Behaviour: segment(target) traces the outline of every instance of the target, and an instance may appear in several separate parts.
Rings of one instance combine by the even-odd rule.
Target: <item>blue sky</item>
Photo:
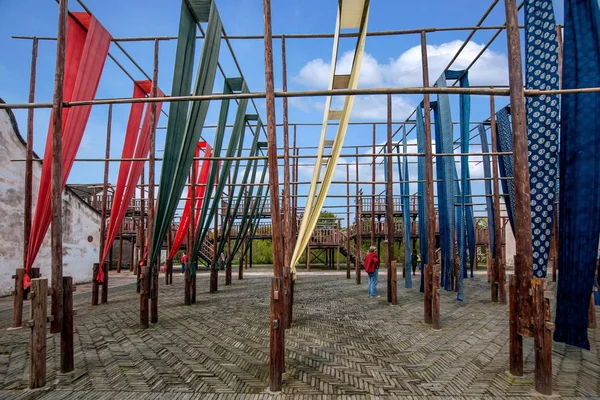
[[[58,5],[52,0],[0,1],[3,11],[0,17],[0,47],[5,55],[0,61],[0,96],[8,103],[26,102],[28,97],[31,41],[11,39],[11,35],[56,36]],[[492,0],[430,0],[425,3],[393,0],[372,0],[369,22],[369,31],[459,26],[474,26]],[[175,0],[87,0],[86,4],[114,37],[151,36],[176,36],[178,29],[180,2]],[[360,87],[417,86],[420,81],[420,61],[416,56],[419,35],[368,37]],[[288,90],[301,90],[322,88],[326,78],[331,55],[332,39],[288,39],[287,44]],[[300,2],[273,0],[273,33],[333,33],[337,1],[308,0]],[[262,0],[216,0],[225,29],[229,35],[263,34]],[[233,40],[234,50],[251,91],[264,91],[264,60],[262,40]],[[500,84],[506,81],[506,37],[502,33],[471,72],[472,84]],[[430,64],[433,82],[468,33],[467,31],[428,33]],[[106,126],[107,106],[95,106],[92,111],[78,157],[103,157]],[[51,41],[42,41],[39,48],[36,101],[51,101],[56,45]],[[132,82],[111,60],[107,60],[96,98],[132,96]],[[322,98],[309,98],[290,101],[290,122],[322,122]],[[385,120],[385,97],[356,99],[352,121]],[[176,40],[160,42],[159,85],[165,93],[170,93]],[[129,105],[114,106],[113,134],[111,150],[111,157],[120,157]],[[99,183],[102,179],[102,163],[75,164],[69,183]],[[123,43],[123,45],[148,74],[152,74],[153,42]],[[38,154],[43,154],[48,125],[49,110],[36,110],[34,148]],[[415,96],[394,96],[394,121],[402,121],[421,99]],[[494,31],[480,31],[454,67],[465,67]],[[350,126],[345,144],[352,145],[371,145],[371,126]],[[298,127],[298,142],[300,146],[315,146],[319,137],[320,127]],[[479,121],[489,117],[488,97],[474,98],[471,120]],[[145,78],[128,60],[113,43],[110,51],[137,80]],[[220,61],[228,77],[238,76],[227,47],[222,45]],[[282,86],[280,40],[274,40],[274,48],[276,89]],[[501,25],[504,21],[504,1],[500,1],[484,25]],[[338,66],[343,69],[345,52],[354,46],[352,39],[343,39]],[[212,102],[206,124],[215,124],[219,103]],[[16,113],[21,132],[25,136],[26,112],[17,109]],[[377,143],[385,142],[386,130],[382,124],[377,130]],[[562,1],[555,4],[558,23],[563,21]],[[311,166],[302,168],[300,180],[310,180]],[[157,149],[163,149],[164,129],[157,132]],[[110,182],[115,182],[119,164],[113,163],[110,172]],[[266,120],[264,101],[257,100],[259,114]],[[332,187],[331,194],[345,193],[345,184]],[[282,101],[277,100],[277,123],[281,122]],[[458,120],[458,101],[452,98],[454,119]],[[205,130],[202,135],[211,143],[214,135],[212,130]],[[219,74],[214,92],[222,91],[223,81]],[[70,11],[81,11],[80,5],[71,0]],[[366,166],[360,174],[370,178],[371,173]],[[498,99],[497,108],[507,103],[507,99]],[[166,118],[163,114],[158,126],[166,126]],[[342,204],[340,200],[330,199],[327,204]],[[282,145],[281,128],[278,132],[278,145]],[[340,178],[345,179],[345,168],[341,168]],[[378,185],[377,192],[383,191],[383,185]],[[199,39],[197,58],[202,44]],[[484,191],[474,187],[475,193]]]

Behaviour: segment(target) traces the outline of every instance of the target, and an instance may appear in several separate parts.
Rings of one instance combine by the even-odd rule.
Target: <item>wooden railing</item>
[[[387,207],[387,203],[386,196],[380,195],[372,196],[366,195],[358,202],[361,214],[366,214],[373,213],[381,215],[386,213]],[[402,213],[402,196],[393,196],[393,209],[395,214]],[[410,196],[410,214],[416,214],[418,210],[417,203],[417,196],[415,195]]]

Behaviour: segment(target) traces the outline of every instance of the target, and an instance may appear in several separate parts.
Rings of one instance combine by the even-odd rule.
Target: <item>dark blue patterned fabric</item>
[[[502,179],[501,182],[507,213],[512,230],[514,234],[514,183],[512,179],[514,176],[514,163],[512,155],[502,155],[498,157],[500,174],[500,178],[511,178],[510,180]],[[513,152],[512,130],[509,115],[508,106],[496,112],[497,128],[497,147],[499,152]]]
[[[533,255],[533,272],[535,277],[546,277],[548,256],[553,226],[556,183],[558,166],[559,110],[560,106],[558,94],[526,98],[527,115],[530,183]],[[531,89],[550,90],[559,88],[558,53],[558,44],[552,0],[527,0],[525,7],[526,35],[526,88]]]
[[[419,267],[421,272],[420,292],[424,292],[424,281],[423,266],[427,263],[428,255],[427,251],[428,241],[428,227],[426,201],[426,189],[425,156],[418,156],[418,217],[420,254],[421,262]],[[416,110],[417,153],[421,154],[425,154],[425,134],[424,117],[421,103]]]
[[[600,139],[600,93],[564,94],[561,99],[560,176],[558,276],[557,307],[554,340],[587,349],[590,345],[587,335],[589,301],[592,290],[600,231]],[[600,87],[600,12],[598,0],[565,0],[565,16],[562,84],[564,89]]]
[[[454,174],[454,158],[449,156],[436,157],[436,170],[437,174],[439,225],[441,256],[441,284],[447,291],[451,290],[451,276],[453,265],[454,232],[455,226],[454,201],[455,201],[453,178]],[[437,102],[432,102],[432,107],[434,111],[435,127],[436,153],[442,153],[449,154],[453,153],[452,123],[449,99],[449,95],[439,94]],[[446,87],[446,80],[443,74],[436,83],[436,87]]]
[[[456,224],[457,237],[456,235],[457,246],[459,250],[459,257],[462,248],[466,254],[466,236],[458,233],[464,232],[465,226],[464,227],[465,219],[461,217],[463,209],[462,205],[455,206]],[[466,262],[462,262],[460,259],[458,275],[458,281],[457,300],[462,301],[464,298],[464,278],[467,277],[467,273]],[[462,193],[458,177],[457,170],[455,166],[454,174],[455,198],[462,198]]]
[[[487,210],[488,225],[490,248],[490,253],[492,258],[496,258],[495,249],[495,225],[494,202],[492,188],[492,176],[490,160],[490,155],[484,155],[482,157],[485,181],[486,206]],[[490,153],[485,127],[482,123],[478,127],[479,134],[481,142],[482,153]]]

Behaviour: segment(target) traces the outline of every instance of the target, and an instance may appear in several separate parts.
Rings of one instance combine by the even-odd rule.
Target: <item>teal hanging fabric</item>
[[[201,246],[209,231],[211,222],[216,212],[221,198],[223,194],[228,175],[231,168],[232,160],[227,159],[222,162],[221,173],[217,181],[218,167],[217,163],[212,163],[209,175],[208,182],[216,182],[216,186],[205,192],[205,197],[201,211],[199,227],[194,240],[193,252],[192,256],[195,260],[199,253]],[[246,111],[248,100],[243,98],[239,102],[231,135],[225,157],[233,157],[235,151],[241,147],[240,142],[240,138],[243,134],[245,128],[246,116]],[[214,157],[222,157],[220,155],[223,145],[225,130],[229,109],[229,104],[230,100],[224,98],[221,105],[213,149]],[[242,78],[229,78],[225,80],[224,92],[229,93],[238,92],[247,93],[248,89],[246,84]],[[239,166],[239,159],[236,165]]]
[[[405,269],[405,288],[412,288],[411,268],[412,262],[411,230],[410,227],[410,197],[408,159],[407,152],[407,142],[406,127],[404,124],[403,129],[403,151],[402,164],[399,156],[397,157],[400,183],[400,192],[402,203],[403,227],[404,247]],[[397,145],[397,151],[400,155],[400,147]]]
[[[438,198],[439,225],[441,256],[441,284],[446,290],[451,291],[451,274],[454,263],[453,257],[455,222],[454,205],[454,159],[450,156],[436,156],[436,163]],[[434,111],[435,129],[436,153],[453,154],[452,121],[448,94],[438,94],[438,101],[431,103]],[[436,87],[446,87],[446,77],[442,75],[436,83]]]
[[[549,252],[554,220],[554,207],[558,166],[559,124],[559,114],[560,110],[559,95],[543,95],[526,98],[528,129],[529,170],[530,174],[531,206],[533,256],[533,272],[535,277],[546,277]],[[525,5],[526,45],[526,89],[552,90],[559,89],[558,42],[552,0],[527,0]]]
[[[462,301],[464,298],[464,278],[467,277],[466,264],[461,262],[459,264],[458,279],[457,300]],[[466,219],[461,218],[462,207],[460,205],[456,207],[456,220],[457,232],[464,232],[465,230],[464,224]],[[456,168],[454,168],[455,195],[459,198],[462,196],[462,192],[460,186],[458,175]],[[457,234],[457,245],[458,249],[465,249],[466,247],[465,240],[466,242],[466,236]]]
[[[418,159],[418,220],[420,254],[421,262],[419,266],[420,270],[420,292],[424,292],[424,266],[428,261],[428,226],[426,200],[426,161],[424,156],[419,156]],[[421,103],[416,109],[417,152],[420,154],[425,154],[425,132],[424,117]]]
[[[153,266],[157,258],[181,197],[193,160],[196,147],[204,124],[210,101],[194,101],[188,115],[189,102],[174,102],[170,104],[159,189],[157,197],[155,222],[149,253],[149,267]],[[221,39],[222,25],[216,6],[212,0],[196,0],[191,4],[184,0],[182,4],[174,74],[171,96],[186,96],[190,94],[194,60],[196,29],[197,23],[208,22],[207,29],[193,92],[194,95],[207,95],[212,93],[214,85]]]
[[[592,290],[597,259],[598,242],[600,235],[600,133],[600,93],[563,94],[561,100],[560,168],[559,212],[558,287],[554,340],[587,349],[591,348],[588,337],[588,309]],[[600,87],[600,8],[597,0],[565,0],[565,15],[562,83],[563,89],[572,89]]]
[[[496,225],[494,210],[494,202],[492,188],[492,176],[490,160],[490,155],[483,155],[482,158],[484,172],[485,182],[486,205],[489,236],[489,252],[492,258],[496,259],[495,248],[495,223]],[[480,124],[478,127],[479,134],[481,142],[482,153],[490,153],[486,131],[484,125]]]

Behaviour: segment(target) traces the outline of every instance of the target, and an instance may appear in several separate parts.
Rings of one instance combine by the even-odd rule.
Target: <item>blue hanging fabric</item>
[[[404,155],[402,158],[402,164],[400,155],[398,157],[397,156],[400,185],[400,192],[402,203],[403,229],[405,268],[405,288],[412,288],[412,278],[411,276],[412,260],[411,231],[410,230],[410,194],[409,183],[408,156]],[[406,128],[404,124],[403,129],[403,153],[407,154],[407,145]],[[400,146],[397,146],[397,152],[400,154]]]
[[[436,166],[438,185],[438,202],[441,257],[441,284],[447,291],[451,290],[451,273],[453,265],[454,230],[455,226],[454,203],[455,199],[453,180],[454,158],[449,156],[438,156],[436,160]],[[437,102],[432,102],[432,108],[434,112],[435,125],[436,153],[442,153],[449,154],[453,153],[453,141],[452,132],[453,128],[450,108],[449,95],[439,94]],[[443,74],[436,83],[436,87],[446,87],[446,80]]]
[[[465,254],[466,252],[465,235],[458,234],[460,232],[464,232],[464,220],[461,216],[462,208],[460,204],[459,206],[455,206],[457,233],[457,246],[459,250],[459,256],[462,249]],[[464,278],[467,277],[466,265],[461,258],[459,266],[458,279],[457,300],[462,301],[464,298]],[[454,167],[454,175],[455,197],[460,198],[462,195],[456,167]]]
[[[498,157],[499,165],[500,178],[511,178],[501,180],[502,190],[504,197],[507,213],[512,230],[514,234],[514,180],[514,163],[512,155],[501,155]],[[509,115],[509,105],[496,112],[497,130],[497,150],[500,152],[513,152],[512,130]]]
[[[558,165],[559,115],[560,107],[558,95],[543,95],[526,98],[528,129],[529,168],[530,176],[533,257],[533,269],[534,277],[546,277],[548,257],[553,226],[556,184]],[[525,5],[526,41],[526,89],[550,90],[559,89],[558,46],[555,18],[552,0],[527,0]]]
[[[559,231],[557,309],[556,314],[554,340],[586,349],[590,348],[587,332],[589,303],[593,285],[600,228],[600,150],[600,93],[562,94],[560,149]],[[600,87],[600,12],[598,0],[565,0],[565,14],[562,87],[566,89]]]
[[[464,277],[467,277],[467,244],[469,254],[471,277],[473,276],[473,270],[475,259],[475,237],[473,223],[473,217],[472,206],[466,204],[471,203],[470,193],[471,195],[469,176],[469,163],[468,158],[470,137],[470,117],[471,99],[469,94],[462,94],[459,96],[460,118],[460,150],[462,154],[460,158],[461,171],[460,182],[462,193],[459,197],[459,212],[456,217],[461,219],[461,224],[457,224],[457,237],[467,238],[467,242],[461,240],[462,246],[459,244],[459,255],[461,267]],[[446,79],[459,80],[460,87],[469,88],[468,71],[462,70],[446,70],[445,75]]]
[[[418,159],[418,216],[419,242],[420,254],[421,262],[419,266],[420,270],[420,292],[424,292],[424,273],[423,275],[424,266],[428,261],[428,226],[426,200],[426,189],[425,156],[419,156]],[[416,109],[417,152],[420,154],[425,154],[425,132],[424,117],[421,103]]]
[[[485,185],[486,203],[488,224],[490,253],[492,258],[496,258],[495,249],[495,227],[494,202],[492,188],[492,183],[491,179],[492,177],[490,159],[490,155],[483,155],[482,157],[485,181]],[[481,123],[478,127],[482,150],[482,153],[490,153],[485,127]]]

